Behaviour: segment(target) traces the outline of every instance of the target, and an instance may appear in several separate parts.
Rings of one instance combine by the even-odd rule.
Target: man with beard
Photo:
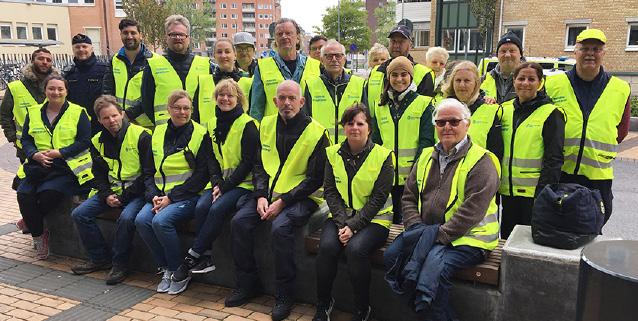
[[[95,100],[102,94],[102,81],[107,68],[107,64],[98,60],[93,51],[92,42],[90,38],[83,34],[77,34],[72,38],[73,58],[74,63],[63,70],[63,76],[68,82],[68,100],[85,108],[89,114],[91,121],[92,134],[95,134],[103,128],[98,121],[93,109]]]
[[[140,30],[138,22],[130,19],[122,19],[118,25],[123,46],[113,58],[110,65],[107,69],[103,81],[103,93],[107,95],[112,95],[116,97],[119,105],[125,110],[133,106],[139,101],[141,94],[142,71],[148,66],[147,60],[154,58],[154,53],[147,49],[142,42],[142,34]],[[152,128],[153,124],[145,114],[143,114],[131,121],[146,128]]]

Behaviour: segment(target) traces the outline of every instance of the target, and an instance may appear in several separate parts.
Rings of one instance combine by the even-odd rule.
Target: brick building
[[[219,0],[214,2],[214,13],[216,21],[216,26],[214,32],[214,39],[227,38],[232,39],[235,33],[244,31],[252,34],[255,38],[257,42],[256,47],[258,54],[268,48],[269,30],[269,25],[281,18],[281,7],[280,0]]]

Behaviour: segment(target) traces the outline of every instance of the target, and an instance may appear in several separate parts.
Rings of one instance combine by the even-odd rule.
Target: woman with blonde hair
[[[390,56],[387,48],[381,44],[375,43],[369,51],[368,54],[368,68],[372,69],[377,66],[388,60]]]

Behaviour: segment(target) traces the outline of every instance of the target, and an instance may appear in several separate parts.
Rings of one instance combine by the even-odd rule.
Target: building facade
[[[219,0],[214,2],[214,15],[216,20],[216,24],[213,36],[213,42],[217,39],[226,38],[232,39],[235,33],[240,32],[249,32],[256,38],[256,51],[259,53],[268,49],[269,39],[269,25],[281,18],[281,7],[280,0]]]

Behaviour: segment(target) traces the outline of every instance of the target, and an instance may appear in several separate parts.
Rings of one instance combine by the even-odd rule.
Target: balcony
[[[254,32],[256,31],[255,28],[256,27],[245,27],[244,30],[246,32]]]
[[[255,7],[242,7],[242,12],[250,12],[254,13],[255,11]]]
[[[255,20],[255,17],[242,17],[242,21],[245,22],[253,22],[254,24]]]

